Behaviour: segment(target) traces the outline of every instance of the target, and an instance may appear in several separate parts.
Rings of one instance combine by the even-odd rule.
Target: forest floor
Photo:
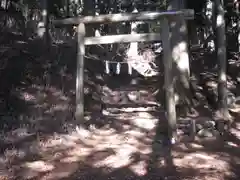
[[[36,52],[41,49],[36,47],[35,42],[29,42],[23,50],[16,51],[22,54],[13,57],[9,62],[15,62],[15,66],[7,65],[9,69],[14,68],[18,83],[10,83],[14,87],[6,100],[12,109],[1,112],[0,159],[0,180],[24,180],[28,179],[37,180],[100,180],[104,179],[129,180],[144,179],[153,180],[157,179],[176,180],[240,180],[240,156],[240,119],[239,115],[240,111],[236,108],[232,110],[233,125],[227,134],[219,138],[197,138],[193,141],[187,138],[171,146],[164,135],[166,128],[161,122],[165,122],[164,112],[148,95],[152,90],[150,86],[140,87],[136,91],[139,96],[148,98],[148,103],[143,104],[140,99],[137,103],[120,104],[121,92],[126,90],[118,83],[122,80],[115,82],[120,88],[107,87],[110,93],[108,101],[110,102],[103,113],[99,109],[100,103],[92,98],[98,90],[96,86],[98,79],[95,74],[91,75],[91,71],[98,74],[99,66],[90,64],[94,70],[86,72],[87,78],[85,103],[87,107],[84,125],[74,119],[75,58],[74,48],[66,46],[64,50],[51,48],[51,56],[42,56],[42,52]],[[199,113],[190,119],[201,120],[212,119],[209,115]],[[1,72],[1,83],[10,81],[14,78],[6,73]],[[16,61],[29,62],[23,67],[18,65]],[[50,74],[50,78],[44,74],[45,70]],[[24,46],[17,43],[13,47],[19,47]],[[93,92],[89,93],[88,86]],[[9,92],[6,86],[5,93]],[[132,93],[131,89],[126,93]],[[30,57],[29,53],[35,55]],[[86,62],[87,70],[89,64]],[[8,77],[7,81],[2,80]]]

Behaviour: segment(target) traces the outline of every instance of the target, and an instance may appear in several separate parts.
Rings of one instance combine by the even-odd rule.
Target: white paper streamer
[[[107,61],[105,61],[105,70],[106,74],[109,74],[110,72],[109,66],[109,62]]]
[[[132,67],[130,63],[126,63],[128,64],[128,74],[131,75],[132,75]]]
[[[119,63],[117,63],[116,70],[116,74],[120,74],[120,72],[121,64]]]

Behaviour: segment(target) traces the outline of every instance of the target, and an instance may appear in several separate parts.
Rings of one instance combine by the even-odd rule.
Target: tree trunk
[[[193,100],[190,88],[190,76],[189,59],[187,41],[187,28],[185,20],[180,16],[176,16],[171,22],[171,27],[172,35],[171,39],[172,55],[176,73],[175,77],[174,78],[176,81],[175,80],[176,94],[177,92],[181,102],[183,102],[186,107],[191,110],[191,108],[189,108],[193,106]],[[173,10],[184,9],[185,5],[185,4],[184,0],[171,0],[169,4],[168,10]]]
[[[70,13],[69,0],[65,0],[65,9],[66,17],[70,17]]]
[[[223,3],[219,0],[215,0],[216,8],[216,23],[217,43],[217,58],[219,63],[218,72],[218,108],[220,117],[225,120],[229,120],[229,114],[227,104],[227,81],[226,68],[227,64],[226,49],[226,38],[225,25],[224,12],[224,8]]]
[[[42,38],[43,38],[45,46],[46,47],[50,46],[49,45],[49,26],[48,28],[49,24],[48,11],[48,2],[47,0],[43,0],[41,1],[42,5],[42,20],[38,25],[38,36]]]

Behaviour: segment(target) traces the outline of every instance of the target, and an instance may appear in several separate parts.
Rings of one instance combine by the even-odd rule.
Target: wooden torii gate
[[[194,19],[194,11],[190,9],[184,9],[177,11],[153,12],[129,13],[113,14],[94,16],[90,16],[76,17],[59,20],[54,20],[52,23],[56,26],[73,25],[77,25],[78,43],[77,65],[76,86],[76,114],[75,112],[76,119],[82,120],[84,117],[84,67],[85,45],[107,44],[116,43],[144,42],[151,41],[162,41],[163,47],[164,71],[164,82],[166,105],[166,113],[170,134],[171,136],[176,129],[176,115],[174,95],[173,76],[173,71],[172,64],[173,64],[171,47],[170,42],[170,34],[169,21],[176,16],[180,16],[185,19]],[[161,29],[160,33],[129,34],[113,35],[109,35],[98,37],[85,37],[85,24],[102,23],[132,22],[134,21],[160,21]]]

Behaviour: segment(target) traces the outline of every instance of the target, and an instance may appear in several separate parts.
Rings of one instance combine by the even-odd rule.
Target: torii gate
[[[162,41],[163,47],[164,74],[164,82],[166,105],[166,114],[168,122],[169,131],[169,135],[172,136],[176,130],[176,112],[175,108],[174,91],[173,81],[172,54],[170,44],[170,34],[169,21],[176,16],[180,16],[184,19],[194,19],[194,11],[189,9],[184,10],[175,11],[155,12],[126,13],[92,16],[88,16],[76,17],[59,20],[54,20],[53,23],[55,26],[72,25],[77,25],[78,41],[77,67],[76,88],[76,114],[75,112],[76,119],[82,120],[84,117],[84,67],[85,45],[107,44],[116,43],[146,42],[149,41]],[[133,21],[160,21],[162,27],[160,33],[129,34],[114,35],[110,35],[98,37],[85,37],[85,24],[100,23],[132,22]]]

